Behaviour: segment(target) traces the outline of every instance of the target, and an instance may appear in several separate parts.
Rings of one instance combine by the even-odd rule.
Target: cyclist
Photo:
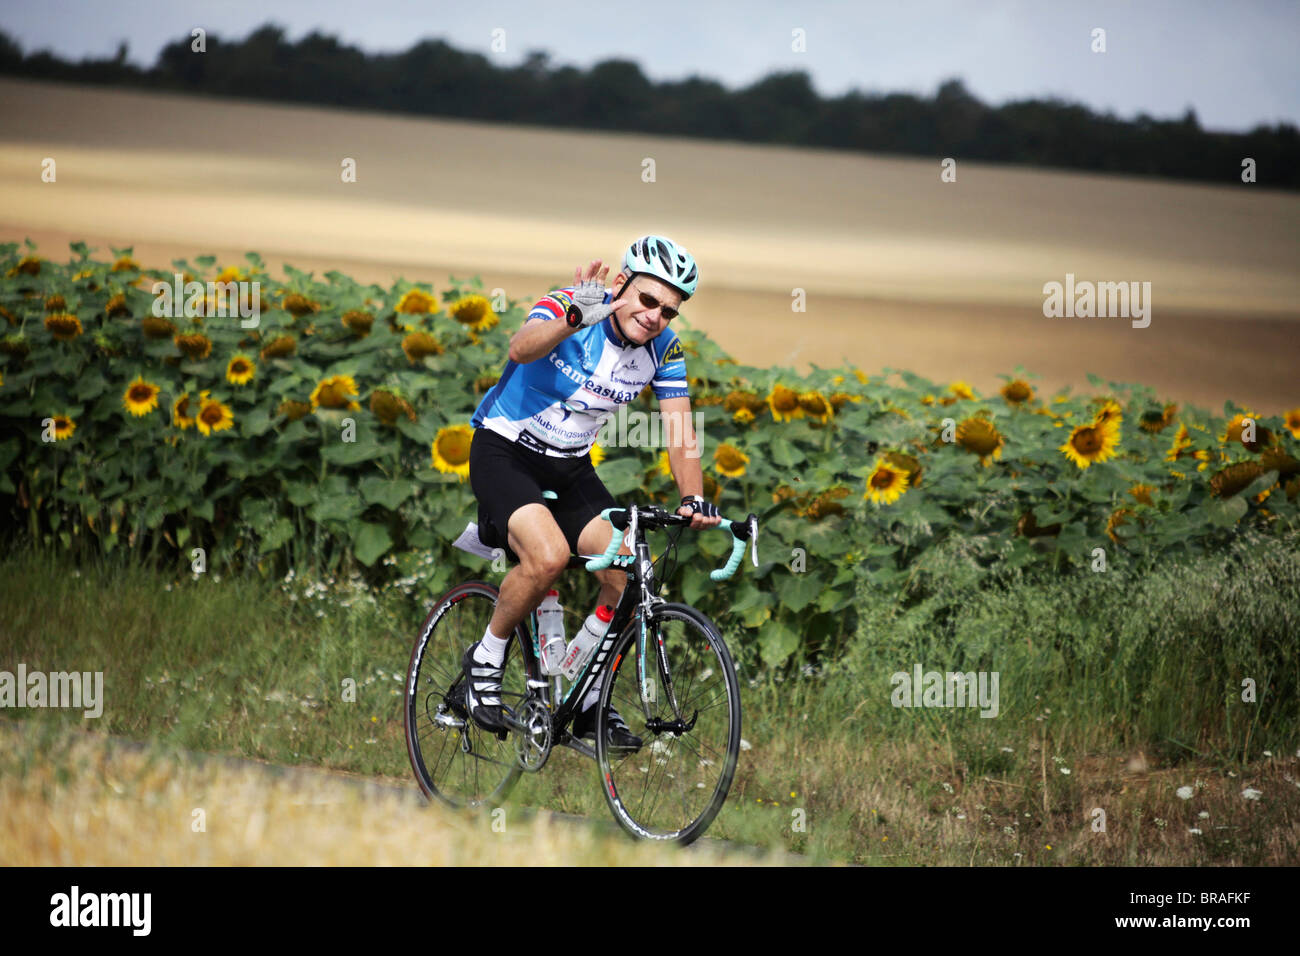
[[[714,527],[721,521],[716,506],[702,497],[703,479],[697,441],[691,426],[689,393],[682,345],[668,325],[698,286],[698,270],[692,255],[669,239],[649,234],[630,244],[611,290],[603,285],[610,269],[597,260],[575,270],[575,285],[552,291],[537,302],[510,343],[509,359],[498,382],[484,397],[471,419],[474,432],[469,461],[469,481],[478,501],[480,538],[490,547],[504,547],[519,563],[505,575],[493,616],[482,638],[467,649],[463,657],[468,709],[476,723],[488,730],[503,730],[500,695],[507,638],[537,606],[573,554],[603,553],[614,529],[598,515],[617,503],[595,473],[589,452],[604,421],[650,386],[658,399],[663,420],[681,424],[669,431],[668,460],[682,497],[678,513],[692,516],[692,528]],[[573,726],[574,736],[594,740],[599,681],[582,702]],[[642,743],[611,706],[607,722],[610,746],[622,750],[638,750]],[[598,573],[600,605],[616,605],[626,580],[625,571],[610,569]],[[548,509],[541,491],[552,490],[559,496]]]

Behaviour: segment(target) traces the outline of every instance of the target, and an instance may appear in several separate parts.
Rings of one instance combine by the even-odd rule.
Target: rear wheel
[[[466,648],[482,637],[495,609],[499,591],[493,586],[482,582],[467,582],[453,588],[433,607],[416,637],[406,676],[405,735],[412,768],[423,792],[454,807],[494,806],[505,800],[521,773],[513,743],[479,727],[469,717],[465,704],[462,658]],[[501,697],[502,707],[517,716],[525,695],[529,661],[521,651],[521,635],[518,629],[507,645]]]
[[[690,843],[707,829],[725,800],[735,772],[740,747],[741,712],[738,682],[731,656],[715,626],[703,614],[684,604],[658,605],[648,628],[644,662],[639,658],[639,619],[634,621],[615,647],[612,666],[602,687],[597,735],[597,753],[606,800],[619,824],[636,837]],[[606,741],[605,708],[612,703],[635,734],[643,739],[642,748],[634,753],[613,752]],[[642,662],[646,684],[644,695],[639,685]]]

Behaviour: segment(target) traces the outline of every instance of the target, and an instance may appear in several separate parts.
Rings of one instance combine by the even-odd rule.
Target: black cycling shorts
[[[572,552],[578,553],[578,538],[583,529],[606,508],[616,507],[617,503],[598,477],[588,455],[564,458],[545,455],[514,443],[485,427],[477,427],[474,432],[469,459],[469,480],[478,504],[479,537],[488,547],[502,547],[513,561],[519,559],[509,547],[506,533],[510,516],[522,506],[532,503],[548,505]],[[551,501],[543,498],[542,490],[554,491],[559,498]]]

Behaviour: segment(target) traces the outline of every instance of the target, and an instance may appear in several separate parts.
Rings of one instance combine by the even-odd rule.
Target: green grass
[[[899,602],[866,591],[859,596],[860,625],[843,659],[799,678],[755,671],[742,674],[745,750],[729,799],[708,836],[805,853],[815,860],[894,864],[1272,864],[1300,862],[1300,708],[1297,704],[1300,545],[1294,540],[1256,545],[1245,539],[1223,554],[1121,574],[990,577],[955,553],[936,557]],[[16,719],[90,724],[94,730],[190,748],[411,781],[402,735],[402,674],[426,601],[398,586],[377,593],[337,582],[321,590],[304,582],[167,574],[107,561],[71,568],[62,557],[19,551],[0,560],[0,669],[104,671],[104,714],[94,722],[63,712],[14,712]],[[918,663],[928,670],[998,670],[1001,714],[986,720],[973,711],[893,708],[890,675]],[[512,802],[609,820],[592,763],[562,749],[539,776],[524,776]],[[1257,703],[1243,703],[1239,684],[1248,676],[1257,682]],[[343,679],[356,680],[356,702],[343,701]],[[1093,831],[1094,808],[1106,812],[1106,832]],[[1247,786],[1262,792],[1257,801],[1241,797]]]

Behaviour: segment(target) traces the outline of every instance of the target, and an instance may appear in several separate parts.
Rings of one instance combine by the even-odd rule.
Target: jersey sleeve
[[[537,318],[548,320],[564,317],[567,310],[572,301],[571,294],[574,290],[569,288],[554,290],[541,298],[528,313],[527,320]]]
[[[651,387],[656,398],[661,400],[669,398],[689,397],[689,389],[685,364],[685,352],[680,340],[673,334],[659,361],[655,375],[651,382]]]

